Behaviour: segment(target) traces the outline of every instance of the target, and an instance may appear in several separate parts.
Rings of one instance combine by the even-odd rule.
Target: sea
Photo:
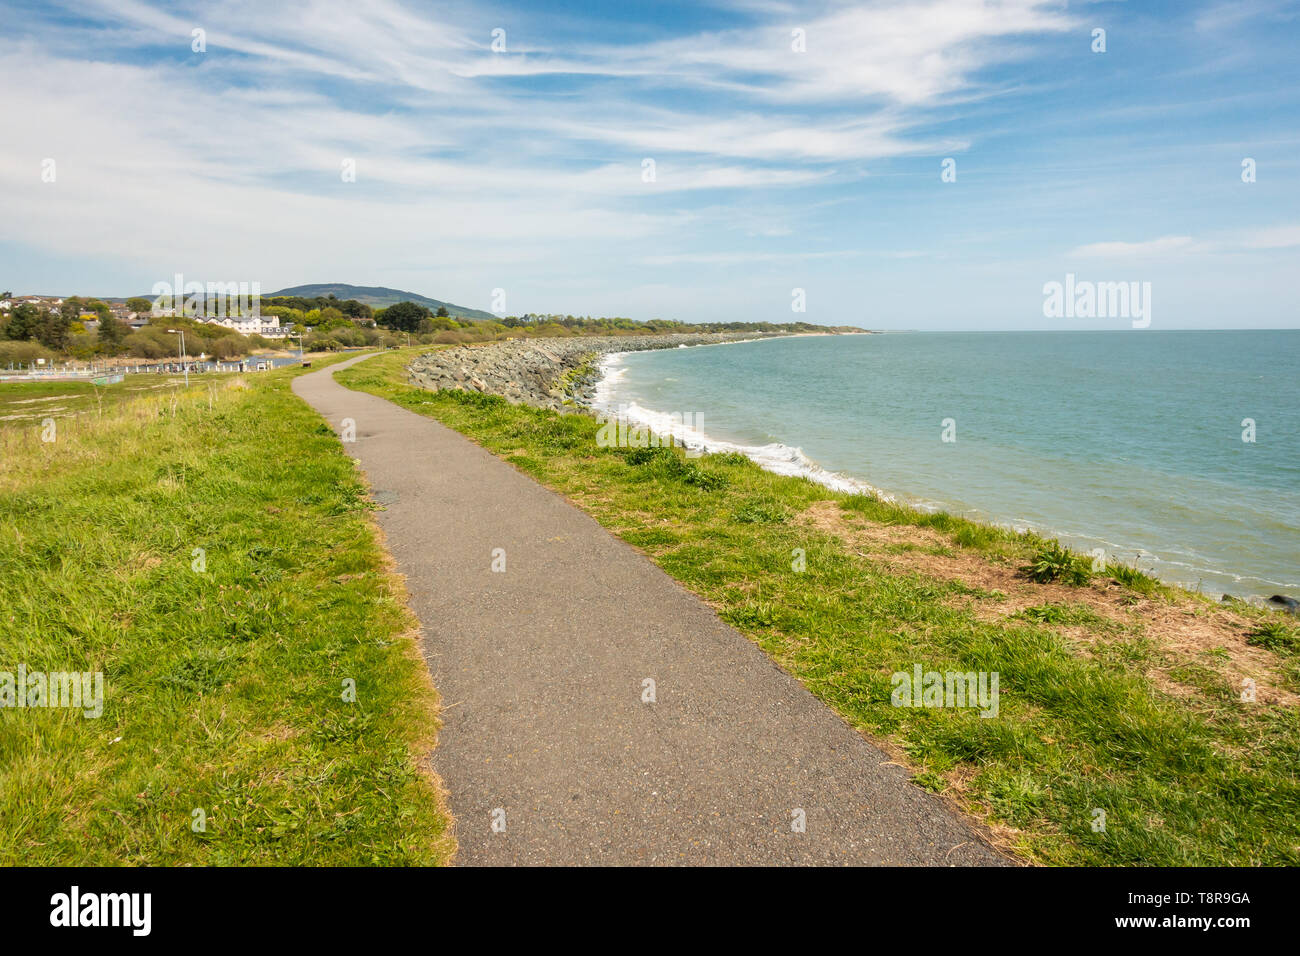
[[[710,451],[740,451],[771,471],[810,478],[833,488],[874,493],[914,506],[1059,538],[1072,547],[1138,566],[1171,583],[1208,594],[1258,599],[1275,594],[1300,595],[1300,330],[1214,331],[1125,330],[1090,332],[913,332],[795,337],[609,355],[593,404]]]

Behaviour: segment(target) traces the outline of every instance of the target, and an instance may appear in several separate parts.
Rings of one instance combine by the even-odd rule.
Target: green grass
[[[288,390],[295,369],[206,382],[157,394],[127,393],[115,407],[58,418],[55,441],[42,442],[40,422],[0,428],[0,575],[6,596],[0,622],[0,671],[102,671],[105,712],[96,720],[66,709],[0,709],[0,864],[197,864],[434,864],[448,861],[453,848],[447,815],[424,761],[437,733],[436,697],[416,648],[400,582],[390,571],[355,468],[326,424]],[[343,700],[344,681],[356,681],[356,702]],[[195,810],[206,815],[206,830],[194,831]]]
[[[146,394],[173,389],[183,381],[182,377],[152,374],[127,377],[123,382],[104,386],[96,386],[87,381],[0,382],[0,427],[12,427],[41,422],[48,417],[58,419],[71,415],[92,412],[97,414],[110,412],[124,403]]]
[[[916,780],[991,822],[1015,828],[1006,838],[1023,857],[1045,863],[1112,865],[1300,865],[1300,726],[1295,707],[1242,702],[1207,661],[1178,671],[1187,693],[1173,697],[1146,676],[1148,665],[1161,663],[1138,623],[1119,628],[1082,607],[1047,600],[1021,614],[987,615],[1005,596],[909,569],[896,556],[861,553],[843,535],[796,518],[820,501],[849,523],[922,527],[943,536],[943,551],[976,556],[1012,570],[1032,562],[1045,542],[948,515],[924,514],[868,496],[843,496],[806,480],[772,475],[737,454],[684,459],[675,451],[600,449],[594,419],[512,406],[498,398],[455,392],[432,393],[402,385],[404,356],[383,356],[339,373],[338,381],[443,421],[574,501],[704,599],[855,727],[885,742],[911,767]],[[980,718],[974,710],[897,708],[890,704],[891,675],[917,663],[927,670],[998,671],[1002,694],[998,718]],[[1134,601],[1188,601],[1210,613],[1211,603],[1133,575]],[[1105,832],[1092,831],[1095,808],[1106,813]],[[1087,651],[1077,639],[1079,629],[1096,639]]]
[[[1099,630],[1114,630],[1117,626],[1114,622],[1100,615],[1085,605],[1073,605],[1050,603],[1044,605],[1026,608],[1017,615],[1026,620],[1042,624],[1072,626],[1084,626]]]
[[[1300,626],[1280,619],[1265,620],[1248,635],[1248,642],[1254,645],[1285,652],[1300,652]]]

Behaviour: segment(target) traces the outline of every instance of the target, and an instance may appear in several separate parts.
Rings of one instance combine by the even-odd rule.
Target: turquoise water
[[[859,482],[908,502],[1017,528],[1033,528],[1087,551],[1101,547],[1109,559],[1135,563],[1169,581],[1213,594],[1300,596],[1300,331],[1166,332],[1127,330],[1091,333],[916,333],[800,338],[625,354],[614,359],[600,399],[606,407],[628,404],[632,415],[654,423],[658,413],[681,412],[712,448],[739,447],[766,466],[787,473],[809,474],[840,488]],[[1256,442],[1243,442],[1243,418],[1255,420]],[[953,419],[956,441],[943,442],[944,419]]]

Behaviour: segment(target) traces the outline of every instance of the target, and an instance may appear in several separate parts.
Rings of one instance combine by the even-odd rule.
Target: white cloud
[[[1145,241],[1109,241],[1093,243],[1077,247],[1066,254],[1071,257],[1106,258],[1173,258],[1196,254],[1230,254],[1253,250],[1287,249],[1300,246],[1300,225],[1289,224],[1254,230],[1225,233],[1206,239],[1197,239],[1187,236],[1171,236]]]
[[[1283,225],[1255,231],[1239,237],[1238,241],[1241,246],[1250,249],[1272,249],[1291,248],[1300,246],[1300,225]]]
[[[1073,257],[1118,258],[1156,257],[1204,251],[1205,246],[1186,236],[1171,236],[1151,240],[1134,242],[1120,241],[1107,241],[1088,244],[1076,248],[1068,254]]]

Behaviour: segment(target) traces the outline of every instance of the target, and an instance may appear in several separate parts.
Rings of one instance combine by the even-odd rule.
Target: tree
[[[148,299],[141,297],[133,297],[127,299],[126,305],[129,311],[135,313],[148,313],[152,311],[153,303]]]
[[[436,317],[444,318],[449,317],[449,313],[446,306],[439,306],[436,313]]]
[[[116,355],[120,351],[125,334],[123,326],[111,312],[100,314],[100,323],[98,329],[98,338],[102,350],[109,354]]]
[[[13,307],[11,319],[3,332],[6,339],[24,341],[30,340],[35,336],[38,326],[40,315],[38,309],[33,305],[26,303]]]
[[[69,312],[74,315],[79,314],[79,304],[69,310],[67,300],[62,310],[46,310],[40,315],[35,334],[40,343],[52,351],[65,351],[68,346],[72,321],[69,317]]]
[[[429,309],[409,301],[403,301],[386,308],[378,321],[381,326],[405,332],[418,332],[421,321],[430,317],[431,313]]]

